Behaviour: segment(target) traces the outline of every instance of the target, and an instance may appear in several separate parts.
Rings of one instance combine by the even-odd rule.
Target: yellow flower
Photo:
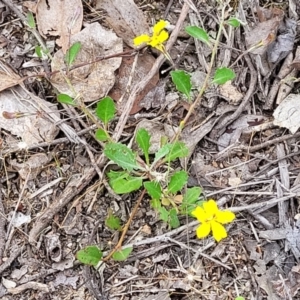
[[[137,37],[133,40],[135,46],[138,46],[144,43],[159,50],[160,51],[165,54],[166,52],[165,48],[163,44],[169,37],[168,33],[165,29],[168,24],[169,24],[167,21],[161,20],[159,22],[155,24],[153,28],[153,32],[152,36],[151,36],[144,34]]]
[[[222,225],[232,222],[235,218],[235,214],[227,210],[223,211],[219,210],[215,201],[211,199],[203,204],[203,208],[198,206],[192,211],[192,215],[202,224],[197,228],[196,233],[198,238],[204,238],[208,236],[211,231],[213,236],[217,242],[227,237],[227,233],[225,227]]]

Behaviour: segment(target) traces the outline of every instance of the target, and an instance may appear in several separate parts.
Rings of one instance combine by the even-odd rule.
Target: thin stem
[[[114,248],[103,260],[104,262],[109,260],[115,252],[119,250],[121,247],[124,239],[131,223],[134,217],[137,212],[139,206],[145,194],[146,190],[144,189],[139,197],[135,206],[128,220],[123,229],[122,234],[117,244]]]
[[[204,93],[208,86],[212,71],[215,61],[215,59],[220,41],[220,39],[224,24],[225,8],[225,4],[222,9],[221,21],[216,39],[212,52],[211,59],[208,71],[203,84],[200,90],[196,99],[192,104],[189,109],[183,121],[181,121],[180,125],[177,132],[175,136],[174,135],[171,142],[178,140],[180,133],[181,135],[182,130],[190,117],[194,111],[196,106],[198,106],[201,100]]]

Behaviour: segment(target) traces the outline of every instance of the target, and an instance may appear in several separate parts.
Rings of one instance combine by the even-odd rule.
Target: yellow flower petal
[[[223,239],[227,237],[227,233],[225,227],[217,222],[216,221],[212,221],[210,222],[211,224],[212,234],[216,241],[218,242]]]
[[[196,230],[197,237],[200,238],[198,239],[204,238],[208,236],[211,230],[211,226],[210,222],[205,222],[201,224]]]
[[[169,38],[169,35],[167,31],[166,30],[162,30],[159,35],[158,38],[162,44],[164,42]]]
[[[169,22],[162,20],[161,20],[155,24],[153,28],[153,35],[159,35],[164,28],[169,24]]]
[[[206,220],[206,216],[205,212],[202,207],[197,206],[191,213],[199,222],[204,223]]]
[[[216,213],[216,217],[215,220],[220,223],[222,224],[226,224],[232,222],[235,218],[235,214],[233,212],[226,210],[224,211],[219,211]]]
[[[141,35],[135,38],[134,38],[133,42],[135,46],[138,46],[144,43],[149,43],[151,41],[151,37],[149,35],[143,34],[145,35]]]
[[[205,211],[207,218],[208,219],[213,219],[215,215],[218,211],[218,208],[216,202],[213,200],[212,199],[208,200],[209,201],[203,203],[203,208]]]

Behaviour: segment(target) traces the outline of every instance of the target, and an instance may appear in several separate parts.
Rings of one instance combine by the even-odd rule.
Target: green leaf
[[[144,182],[144,186],[148,193],[151,197],[152,199],[159,200],[161,198],[162,192],[160,184],[158,182],[148,181],[149,182]]]
[[[191,36],[198,39],[208,45],[210,45],[209,40],[209,36],[205,30],[197,26],[187,26],[185,29],[186,32]]]
[[[97,266],[97,265],[101,259],[102,259],[103,255],[102,251],[96,246],[87,246],[86,248],[79,250],[76,254],[76,258],[81,262],[84,264],[88,265]]]
[[[140,177],[134,177],[125,172],[120,172],[110,171],[107,175],[109,178],[109,183],[113,190],[118,194],[123,194],[138,190],[142,185],[143,181],[144,180]]]
[[[77,106],[77,105],[74,100],[73,98],[66,94],[61,94],[57,95],[58,102],[69,105],[76,106]]]
[[[35,52],[39,58],[42,58],[43,54],[42,51],[42,47],[40,46],[36,46],[35,48]]]
[[[121,167],[126,170],[131,171],[134,169],[138,169],[140,168],[137,163],[134,152],[123,144],[119,143],[109,143],[105,146],[104,153],[108,158]]]
[[[115,104],[112,98],[108,96],[98,102],[97,105],[95,112],[97,116],[105,125],[114,118],[114,117],[116,113],[116,109]]]
[[[192,85],[191,82],[191,76],[185,72],[181,70],[176,70],[178,71],[171,71],[171,75],[173,83],[176,85],[177,90],[184,94],[190,101],[190,94]]]
[[[103,142],[108,140],[109,137],[107,133],[104,129],[100,128],[96,130],[95,134],[95,138],[100,141],[104,141]]]
[[[149,157],[150,139],[151,137],[146,129],[142,128],[138,130],[136,136],[136,141],[139,147],[143,152],[145,156],[147,165],[149,165]]]
[[[67,51],[65,55],[65,59],[66,63],[69,67],[72,65],[76,58],[81,48],[81,43],[79,42],[75,42]]]
[[[213,80],[213,84],[214,83],[221,85],[224,84],[228,81],[234,79],[236,77],[235,73],[231,69],[224,67],[216,70]]]
[[[236,300],[245,300],[245,298],[241,296],[239,296],[234,299]]]
[[[174,193],[176,193],[181,190],[186,183],[187,183],[188,177],[187,173],[186,172],[182,170],[175,173],[171,176],[170,181],[167,188],[168,192],[176,194]]]
[[[155,153],[155,157],[153,163],[154,164],[159,160],[167,155],[170,151],[172,147],[172,144],[166,144]]]
[[[112,256],[112,258],[116,261],[122,261],[126,260],[131,253],[133,249],[133,247],[129,247],[115,252],[114,253]]]
[[[172,208],[169,212],[169,223],[170,227],[174,229],[174,228],[178,228],[180,225],[180,223],[178,217],[177,212],[175,208]]]
[[[165,161],[171,162],[178,158],[186,157],[187,156],[189,151],[186,145],[182,142],[176,141],[178,142],[173,143],[169,153],[166,156],[164,160]]]
[[[201,188],[197,187],[192,187],[194,188],[189,188],[187,189],[182,201],[181,209],[182,213],[186,213],[190,214],[196,207],[197,206],[201,206],[201,203],[204,201],[199,201],[199,198],[202,192]]]
[[[153,209],[157,209],[157,210],[161,207],[161,203],[159,199],[152,199],[150,202],[150,204]]]
[[[33,14],[31,13],[33,12],[28,12],[27,15],[27,22],[28,26],[32,29],[36,28],[36,26]]]
[[[225,22],[227,23],[227,24],[231,26],[237,28],[235,27],[239,27],[241,23],[239,19],[235,18],[231,18]]]
[[[108,215],[105,221],[105,225],[109,228],[113,230],[120,230],[121,228],[121,221],[119,217],[114,216],[111,210],[109,208]]]
[[[169,220],[169,213],[165,207],[160,207],[159,206],[158,211],[160,215],[160,219],[165,222],[168,222]]]
[[[36,46],[35,48],[35,52],[40,59],[47,59],[47,53],[49,53],[49,50],[48,49],[44,49],[40,46]]]

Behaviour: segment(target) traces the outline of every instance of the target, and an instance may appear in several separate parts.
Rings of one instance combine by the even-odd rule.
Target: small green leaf
[[[167,155],[170,151],[172,147],[172,144],[165,144],[163,147],[158,150],[155,154],[155,158],[153,164],[154,164],[159,160]]]
[[[133,247],[129,247],[115,252],[114,253],[112,256],[112,258],[116,261],[122,261],[126,260],[131,253],[133,249]]]
[[[197,187],[192,187],[194,188],[188,188],[183,198],[183,203],[188,204],[192,204],[197,202],[202,192],[201,188]]]
[[[36,26],[33,14],[31,13],[33,12],[28,12],[27,15],[27,22],[28,26],[32,29],[36,28]]]
[[[75,42],[67,51],[65,55],[65,59],[66,63],[69,67],[72,65],[76,58],[81,48],[81,43],[79,42]]]
[[[134,152],[123,144],[119,143],[109,143],[105,146],[104,153],[110,160],[111,160],[124,169],[131,171],[134,169],[138,169],[140,168],[137,163],[136,161]]]
[[[97,116],[105,125],[114,118],[114,117],[116,113],[116,109],[115,104],[112,98],[108,96],[98,102],[97,105],[95,112]]]
[[[43,55],[41,46],[36,46],[35,48],[35,52],[39,58],[42,58]]]
[[[158,211],[160,215],[160,219],[165,222],[168,222],[169,220],[169,213],[165,207],[160,207],[159,206]]]
[[[241,296],[239,296],[234,299],[236,300],[245,300],[245,298]]]
[[[150,204],[153,209],[157,209],[157,210],[161,207],[161,203],[159,199],[152,199],[150,202]]]
[[[40,46],[36,46],[35,48],[35,52],[39,58],[44,60],[47,59],[47,53],[49,53],[49,50],[48,49],[44,49]]]
[[[76,254],[76,258],[81,262],[84,264],[88,265],[97,266],[97,265],[101,259],[102,259],[103,255],[102,251],[96,246],[87,246],[87,247],[83,249],[78,251]]]
[[[186,183],[187,183],[188,177],[187,173],[186,172],[182,170],[175,173],[171,176],[170,181],[167,188],[168,192],[176,194],[174,193],[176,193],[181,190]]]
[[[121,228],[121,221],[119,217],[114,216],[111,210],[109,208],[108,215],[105,221],[105,225],[109,228],[113,230],[120,230]]]
[[[214,83],[221,85],[224,84],[228,81],[234,79],[236,77],[235,73],[231,69],[224,67],[216,70],[213,80],[213,84]]]
[[[239,19],[235,18],[231,18],[225,22],[227,23],[227,24],[233,27],[235,27],[235,28],[240,26],[241,22]]]
[[[191,36],[198,39],[208,45],[210,45],[209,40],[209,36],[205,30],[197,26],[187,26],[185,29],[186,32]]]
[[[95,138],[100,141],[104,141],[103,142],[108,140],[109,137],[107,133],[104,129],[100,128],[96,130],[95,134]]]
[[[61,94],[57,95],[58,102],[69,105],[76,106],[77,106],[77,105],[74,100],[73,98],[66,94]]]
[[[204,201],[199,201],[199,198],[202,192],[201,188],[197,187],[192,187],[194,188],[189,188],[187,189],[182,201],[181,210],[181,212],[185,214],[186,213],[190,214],[196,207],[197,206],[201,206],[200,204]]]
[[[134,177],[125,172],[120,172],[110,171],[107,175],[109,178],[109,183],[113,190],[118,194],[123,194],[138,190],[142,185],[143,178],[139,177]]]
[[[187,156],[189,151],[187,147],[183,142],[178,142],[173,143],[169,153],[166,156],[164,160],[164,161],[171,162],[178,158],[186,157]]]
[[[175,208],[172,208],[169,212],[169,224],[172,229],[177,228],[181,225],[180,224],[178,217],[177,212]]]
[[[143,152],[145,156],[147,165],[149,165],[149,157],[150,139],[151,137],[146,129],[142,128],[138,130],[136,136],[136,141],[139,147]]]
[[[176,70],[178,71],[171,71],[171,75],[173,83],[176,85],[177,90],[184,94],[190,101],[190,94],[192,85],[191,82],[191,76],[185,72],[181,70]]]
[[[152,199],[159,200],[161,198],[162,192],[160,184],[158,182],[148,181],[149,182],[144,182],[144,186],[148,193],[151,197]]]

